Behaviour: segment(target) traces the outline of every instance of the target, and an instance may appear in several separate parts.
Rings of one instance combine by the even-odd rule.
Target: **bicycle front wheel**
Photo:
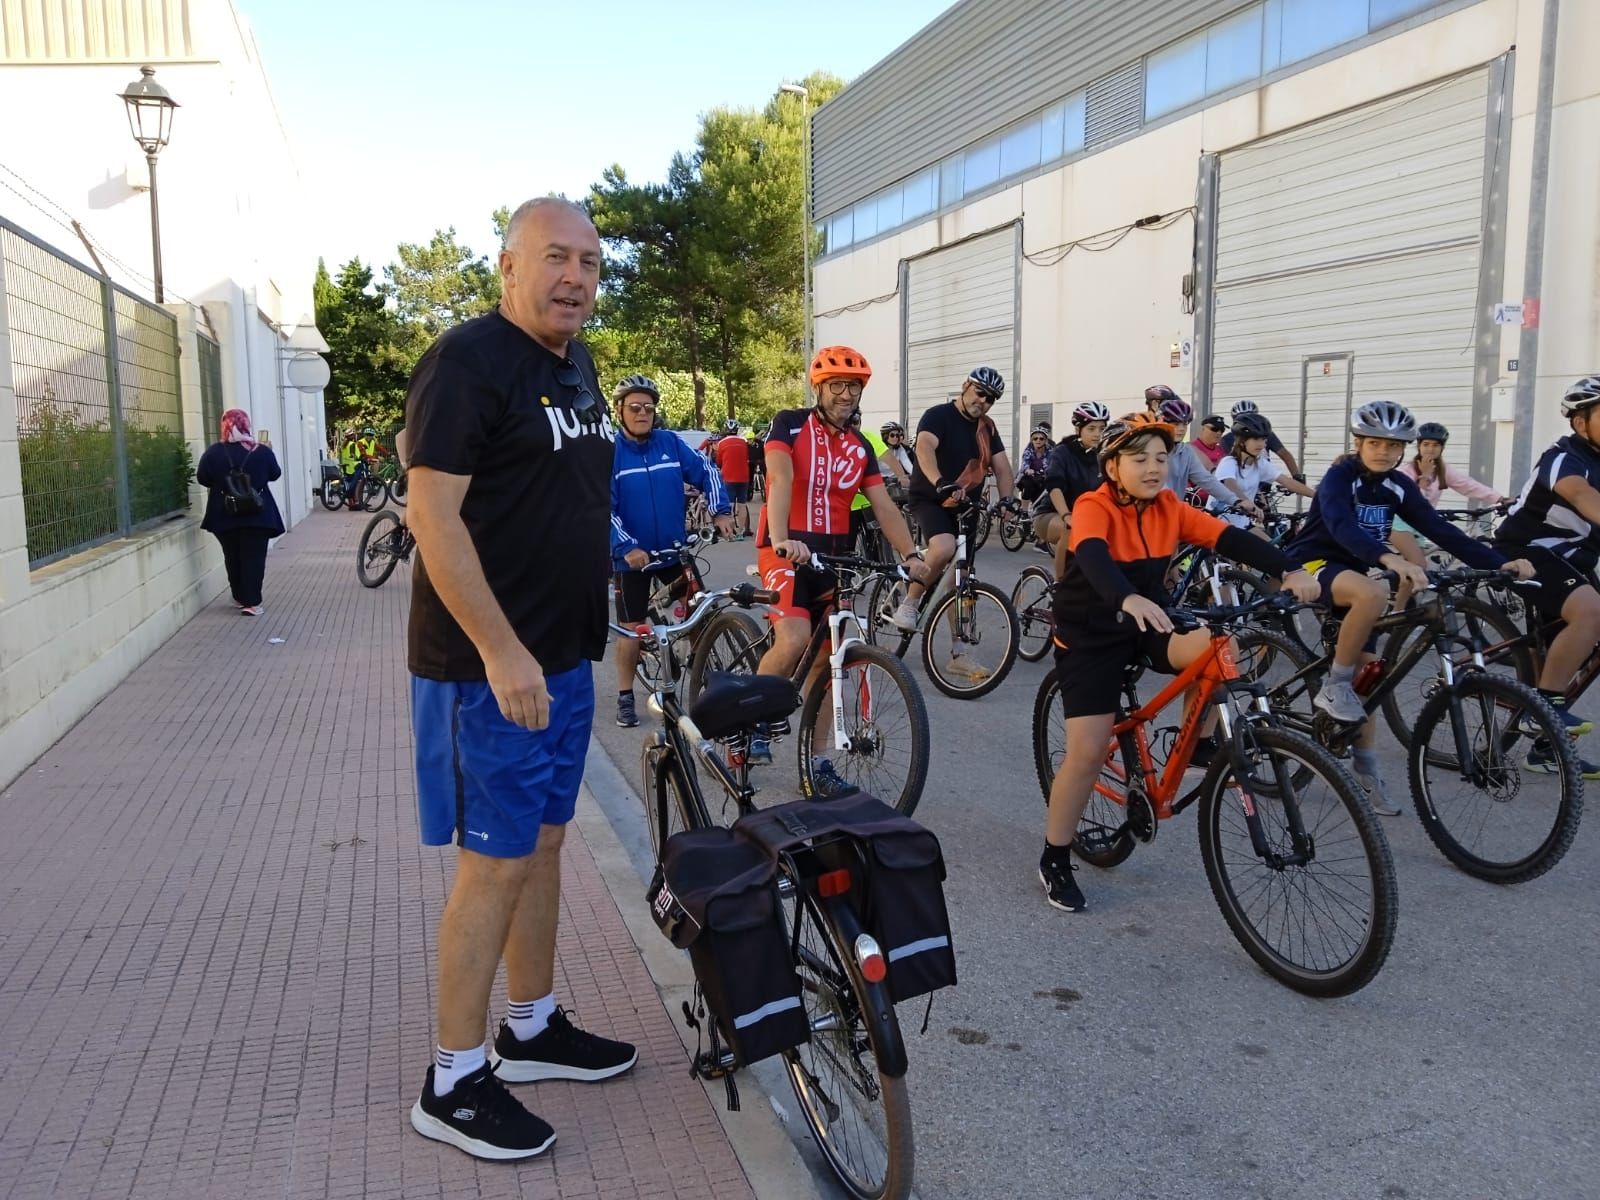
[[[391,575],[399,562],[399,544],[403,536],[401,523],[396,513],[384,511],[376,514],[368,524],[361,537],[357,557],[357,575],[362,585],[368,588],[380,587]]]
[[[852,941],[809,894],[801,892],[798,899],[783,901],[791,923],[802,1001],[811,1031],[811,1040],[783,1054],[799,1108],[818,1146],[847,1192],[860,1200],[900,1200],[910,1194],[914,1169],[914,1144],[906,1079],[883,1071],[884,1060],[903,1054],[903,1049],[885,1044],[899,1037],[897,1020],[885,984],[868,985],[856,965]]]
[[[900,629],[889,620],[890,616],[907,597],[907,584],[893,574],[879,574],[867,594],[866,613],[864,623],[867,642],[885,648],[898,657],[903,657],[908,648],[913,635]]]
[[[335,482],[325,481],[321,489],[320,499],[323,507],[329,511],[337,511],[346,499],[342,482]]]
[[[945,695],[958,699],[976,699],[990,693],[1002,682],[1016,661],[1020,637],[1018,618],[1007,597],[996,587],[980,581],[970,581],[965,590],[949,592],[937,602],[923,630],[922,647],[923,664],[931,681]]]
[[[684,762],[668,747],[657,746],[647,742],[642,752],[645,803],[649,809],[645,814],[655,861],[659,862],[665,841],[675,832],[706,827],[712,824],[693,784],[693,764]]]
[[[389,485],[390,497],[397,506],[405,507],[408,490],[408,479],[406,473],[400,473]]]
[[[770,630],[748,613],[738,608],[729,607],[711,617],[696,639],[685,686],[685,708],[691,706],[705,685],[710,672],[719,671],[737,674],[756,674],[758,665],[770,642]]]
[[[827,672],[815,678],[807,692],[802,711],[799,745],[801,779],[808,796],[817,794],[813,774],[817,758],[826,758],[840,777],[909,816],[914,812],[922,796],[928,768],[930,736],[926,704],[906,664],[881,647],[858,644],[845,649],[842,685]],[[832,688],[837,685],[843,690],[842,740],[836,737]]]
[[[1030,566],[1024,570],[1011,595],[1011,604],[1018,621],[1018,656],[1028,662],[1040,661],[1051,648],[1053,631],[1053,580],[1049,572],[1038,566]]]
[[[1031,519],[1027,514],[1007,513],[1001,517],[999,534],[1002,545],[1009,551],[1019,551],[1027,539],[1027,526]]]
[[[1418,717],[1409,757],[1409,776],[1418,814],[1426,833],[1447,859],[1466,873],[1492,882],[1509,884],[1535,879],[1558,863],[1574,840],[1582,814],[1583,782],[1574,746],[1555,710],[1533,688],[1499,676],[1472,671],[1431,697]],[[1464,747],[1469,758],[1463,767],[1460,747]]]
[[[1368,984],[1381,968],[1391,948],[1397,913],[1397,883],[1387,841],[1358,784],[1327,749],[1301,734],[1279,728],[1242,725],[1235,729],[1233,752],[1219,760],[1203,781],[1198,825],[1203,863],[1215,898],[1227,925],[1253,960],[1278,981],[1309,996],[1329,997],[1349,994]],[[1265,854],[1257,852],[1251,825],[1264,841]]]
[[[388,492],[387,485],[380,480],[370,479],[366,481],[362,504],[363,509],[371,514],[377,512],[385,506],[388,500]]]

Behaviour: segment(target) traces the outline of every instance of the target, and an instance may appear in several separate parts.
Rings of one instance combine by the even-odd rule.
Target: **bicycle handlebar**
[[[1202,607],[1172,607],[1165,610],[1173,623],[1175,632],[1189,632],[1198,628],[1233,624],[1265,609],[1289,612],[1304,606],[1289,593],[1279,592],[1254,598],[1238,605],[1225,605]]]
[[[909,571],[902,563],[888,562],[879,562],[855,556],[841,555],[828,555],[813,550],[806,563],[796,563],[796,567],[807,567],[819,573],[838,570],[890,574],[896,574],[903,582],[910,579]],[[780,558],[788,557],[780,547],[776,550]]]
[[[780,593],[748,583],[743,583],[733,587],[705,593],[696,599],[694,609],[684,621],[670,625],[650,625],[644,622],[631,627],[608,621],[608,628],[619,636],[642,641],[655,641],[668,640],[686,633],[708,618],[718,607],[713,601],[722,598],[746,608],[762,605],[775,605],[781,601]]]

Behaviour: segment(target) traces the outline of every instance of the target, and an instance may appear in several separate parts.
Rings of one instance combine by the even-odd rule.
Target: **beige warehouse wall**
[[[1200,154],[1225,150],[1489,62],[1516,46],[1503,298],[1521,299],[1543,0],[1487,0],[1151,130],[1132,140],[970,203],[959,210],[818,262],[814,276],[819,314],[894,291],[901,260],[1021,218],[1027,255],[1193,204]],[[1171,342],[1194,330],[1181,298],[1181,280],[1192,268],[1193,223],[1184,218],[1165,231],[1137,231],[1103,254],[1075,250],[1054,267],[1025,262],[1022,271],[1020,390],[1029,404],[1052,403],[1058,429],[1071,406],[1085,399],[1127,404],[1150,382],[1164,382],[1190,395],[1193,371],[1169,366]],[[1552,144],[1536,436],[1541,444],[1559,434],[1554,401],[1573,375],[1600,369],[1600,135],[1600,76],[1585,66],[1589,48],[1600,44],[1600,2],[1573,0],[1563,6]],[[871,418],[898,405],[900,297],[888,302],[818,320],[818,342],[849,341],[869,355],[878,373],[864,406]],[[1500,475],[1508,474],[1510,413],[1501,411],[1496,461]],[[1500,366],[1519,355],[1520,329],[1502,330]],[[1498,388],[1508,392],[1516,377],[1502,371]]]

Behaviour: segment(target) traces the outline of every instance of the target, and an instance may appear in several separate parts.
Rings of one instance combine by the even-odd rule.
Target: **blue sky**
[[[356,254],[380,266],[391,260],[398,241],[424,241],[436,227],[451,226],[479,254],[491,251],[493,208],[552,190],[579,197],[610,163],[621,163],[633,180],[660,179],[673,152],[693,146],[699,113],[719,105],[760,107],[781,82],[820,68],[851,79],[886,55],[949,6],[950,0],[808,0],[783,4],[759,0],[602,0],[558,6],[543,0],[236,0],[254,28],[283,121],[296,148],[307,190],[314,250],[334,266]]]

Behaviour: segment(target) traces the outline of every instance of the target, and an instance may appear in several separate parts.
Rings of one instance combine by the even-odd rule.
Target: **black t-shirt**
[[[940,474],[947,482],[954,482],[970,462],[979,457],[977,434],[978,423],[964,417],[952,400],[935,406],[924,413],[917,426],[917,434],[928,430],[939,440],[935,455]],[[920,499],[937,499],[937,480],[928,481],[914,455],[914,463],[909,490],[911,495]],[[996,427],[991,440],[991,455],[998,455],[1006,451]]]
[[[581,425],[573,411],[578,389],[560,384],[555,375],[566,363],[496,311],[447,331],[424,353],[413,374],[405,406],[411,465],[472,477],[460,510],[491,590],[517,635],[548,674],[603,657],[606,634],[606,586],[610,570],[608,533],[614,431],[586,348],[569,342],[569,360],[600,407],[601,420]],[[467,681],[486,678],[479,652],[439,598],[420,555],[414,573],[408,639],[408,667],[413,674],[434,680]]]

